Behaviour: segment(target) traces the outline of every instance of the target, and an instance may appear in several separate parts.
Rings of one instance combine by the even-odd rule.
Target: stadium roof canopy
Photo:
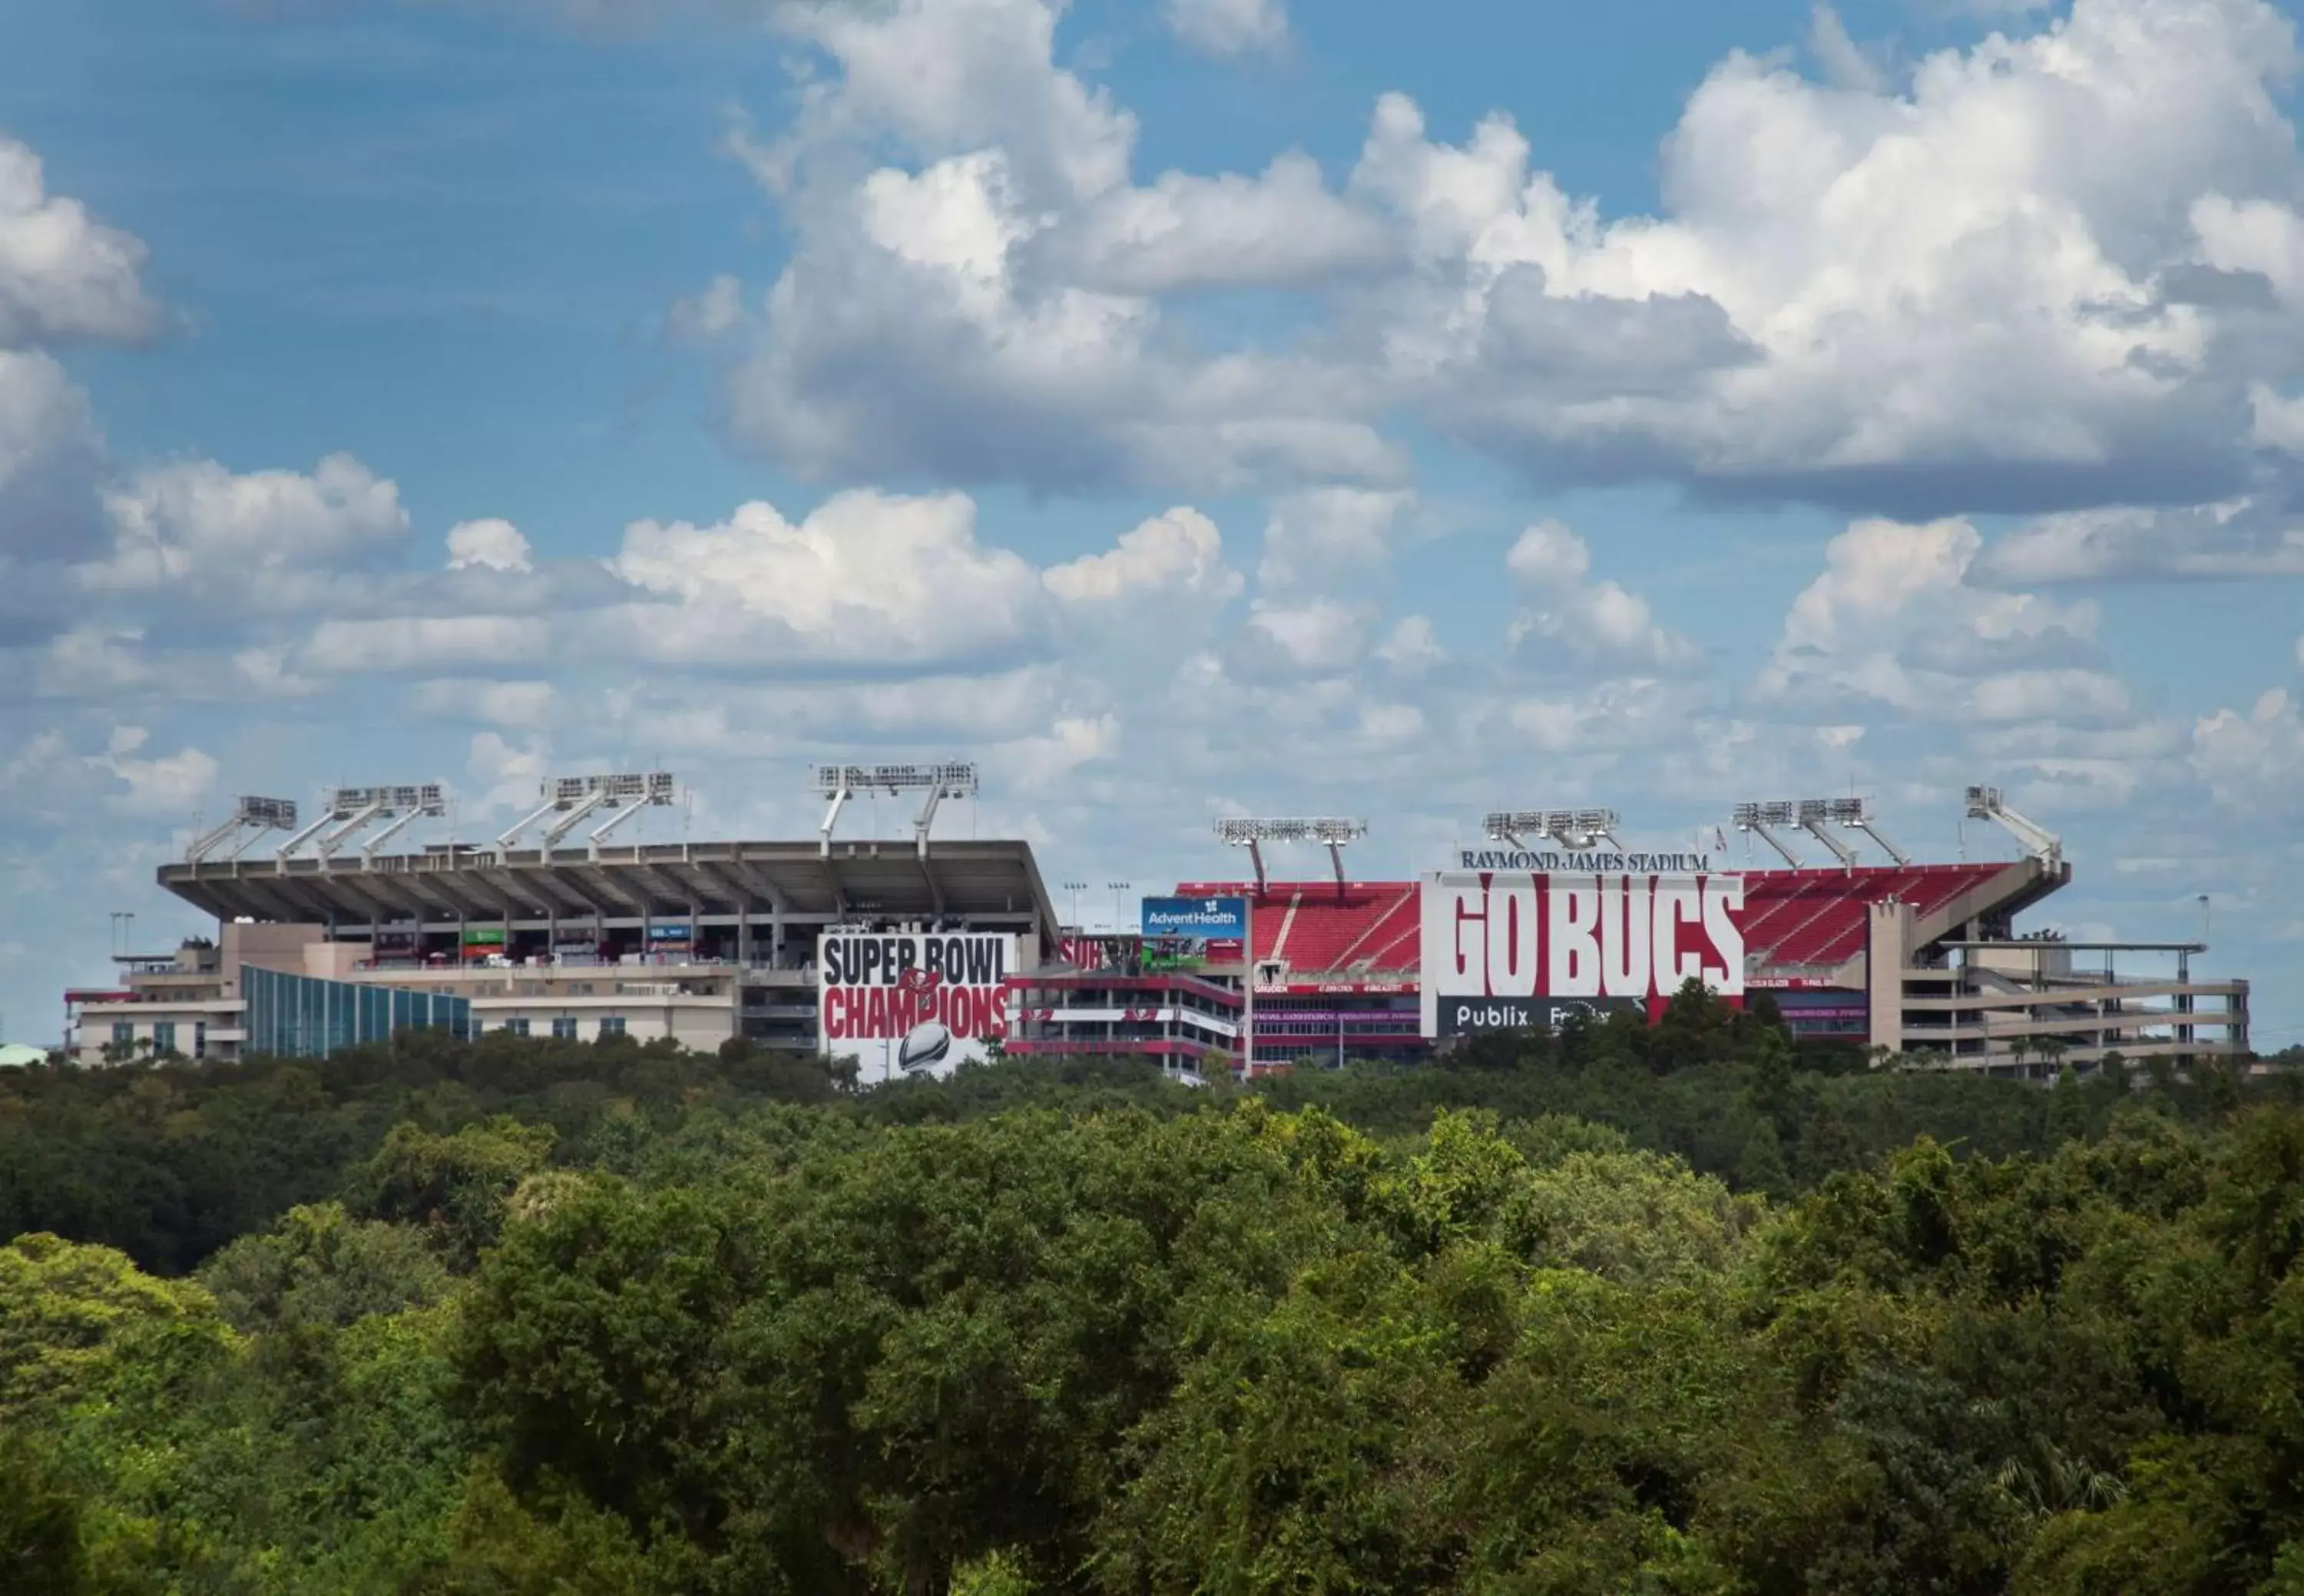
[[[347,925],[640,919],[744,914],[762,921],[773,915],[802,922],[963,919],[1056,934],[1057,919],[1028,843],[1018,841],[936,841],[923,856],[911,837],[901,841],[834,843],[826,853],[818,842],[724,842],[505,852],[475,845],[376,858],[261,858],[166,863],[157,873],[161,887],[216,918]]]

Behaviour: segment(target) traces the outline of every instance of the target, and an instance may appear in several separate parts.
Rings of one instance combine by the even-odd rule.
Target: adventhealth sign
[[[1196,898],[1172,897],[1147,898],[1141,902],[1140,933],[1148,938],[1185,938],[1197,941],[1245,940],[1248,930],[1248,903],[1244,897]]]

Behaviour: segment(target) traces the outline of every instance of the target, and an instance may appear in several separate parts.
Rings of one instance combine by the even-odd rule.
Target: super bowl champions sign
[[[826,933],[818,943],[820,1048],[828,1055],[855,1054],[868,1081],[908,1074],[944,1077],[961,1063],[983,1060],[987,1043],[1007,1034],[1006,979],[1017,971],[1017,939],[1013,935],[975,933],[894,934]]]
[[[1421,890],[1422,1032],[1432,1039],[1498,1029],[1555,1029],[1571,1014],[1633,1007],[1653,1014],[1688,978],[1698,979],[1718,994],[1740,1001],[1744,992],[1743,882],[1739,876],[1504,872],[1483,871],[1429,874]]]

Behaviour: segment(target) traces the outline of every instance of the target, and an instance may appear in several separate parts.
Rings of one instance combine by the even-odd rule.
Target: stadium
[[[1737,803],[1727,822],[1783,862],[1768,869],[1727,868],[1725,828],[1705,852],[1628,852],[1614,810],[1495,811],[1482,819],[1479,837],[1415,879],[1354,879],[1345,853],[1368,829],[1353,819],[1230,819],[1216,823],[1215,843],[1245,853],[1249,869],[1178,883],[1173,896],[1143,900],[1140,927],[1090,932],[1060,916],[1029,843],[935,836],[939,804],[978,792],[970,764],[820,767],[809,785],[829,807],[812,839],[615,844],[614,831],[680,791],[667,772],[548,780],[533,811],[492,842],[387,850],[394,838],[445,810],[439,786],[341,788],[303,825],[292,802],[250,796],[157,874],[159,887],[216,921],[216,933],[159,955],[121,954],[114,982],[65,993],[69,1048],[83,1061],[275,1055],[317,1057],[407,1027],[716,1048],[733,1040],[855,1057],[865,1080],[945,1068],[984,1054],[1148,1056],[1180,1075],[1423,1057],[1485,1030],[1555,1026],[1624,1009],[1653,1014],[1690,978],[1739,1003],[1766,992],[1797,1037],[1848,1042],[1909,1066],[2037,1076],[2105,1060],[2248,1058],[2248,982],[2191,978],[2200,943],[2077,943],[2016,923],[2072,879],[2060,840],[1985,786],[1968,789],[1965,815],[2001,828],[2017,856],[1991,862],[1916,862],[1890,842],[1857,798]],[[838,835],[844,811],[867,794],[919,802],[910,836],[852,840]],[[1293,845],[1324,849],[1330,870],[1310,880],[1271,877],[1265,850]]]

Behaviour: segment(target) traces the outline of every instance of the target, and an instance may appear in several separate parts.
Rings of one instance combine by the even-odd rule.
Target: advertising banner
[[[987,1043],[1007,1035],[1007,980],[1017,972],[1018,938],[994,933],[878,934],[826,933],[818,941],[820,1048],[828,1055],[854,1054],[869,1082],[905,1074],[947,1075],[962,1062],[981,1061]]]
[[[467,946],[502,946],[506,940],[506,930],[501,926],[468,926],[462,929],[462,942]]]
[[[691,938],[691,926],[684,923],[656,923],[648,928],[648,939],[651,942],[688,942]]]
[[[1243,896],[1199,898],[1147,897],[1141,903],[1140,929],[1143,936],[1148,938],[1177,938],[1198,943],[1222,942],[1241,943],[1247,938],[1248,902]]]
[[[1244,962],[1249,906],[1244,896],[1201,898],[1160,897],[1142,899],[1139,925],[1145,943],[1144,968],[1149,971],[1196,971],[1209,965]]]
[[[1578,1011],[1597,1016],[1622,1007],[1653,1014],[1689,978],[1699,979],[1718,995],[1741,1001],[1744,992],[1743,882],[1739,876],[1504,872],[1482,870],[1427,875],[1422,886],[1422,1033],[1431,1039],[1494,1029],[1555,1028]]]

